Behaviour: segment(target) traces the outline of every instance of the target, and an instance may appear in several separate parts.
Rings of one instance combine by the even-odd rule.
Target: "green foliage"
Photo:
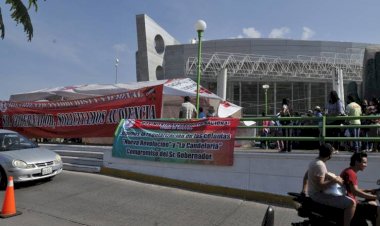
[[[23,0],[5,0],[5,3],[11,5],[10,12],[11,10],[11,17],[17,24],[21,23],[24,27],[24,31],[27,35],[28,39],[30,42],[33,36],[33,28],[31,20],[28,11],[30,8],[34,7],[35,11],[39,10],[38,9],[37,0],[30,0],[28,1],[29,3],[27,8],[22,1]],[[0,9],[0,36],[3,40],[4,39],[5,31],[5,27],[3,21],[1,11],[1,7]]]

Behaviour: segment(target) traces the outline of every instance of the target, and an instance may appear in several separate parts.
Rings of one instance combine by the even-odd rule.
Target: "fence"
[[[297,117],[264,117],[242,118],[239,121],[253,121],[257,123],[252,126],[239,126],[238,129],[253,129],[251,128],[260,129],[266,128],[273,129],[289,129],[301,131],[301,135],[303,131],[312,129],[320,131],[318,135],[314,136],[261,136],[259,132],[255,134],[259,135],[254,137],[250,136],[237,136],[235,140],[256,141],[275,141],[279,140],[286,141],[314,141],[318,142],[347,141],[356,141],[379,142],[380,138],[376,135],[371,137],[366,134],[366,136],[353,137],[345,136],[327,136],[327,131],[334,129],[340,129],[343,131],[352,128],[365,128],[372,129],[370,128],[379,129],[380,127],[380,123],[374,123],[375,120],[379,120],[380,116],[372,116],[327,116],[319,117],[313,116],[305,117],[307,116]],[[262,126],[262,122],[268,120],[274,122],[279,121],[280,123],[284,121],[292,122],[288,125],[278,125]],[[348,125],[347,123],[343,123],[355,119],[361,119],[362,125]],[[334,121],[342,121],[343,124],[335,125],[328,124]],[[304,125],[301,122],[309,121],[310,125]],[[371,121],[372,124],[362,123]]]

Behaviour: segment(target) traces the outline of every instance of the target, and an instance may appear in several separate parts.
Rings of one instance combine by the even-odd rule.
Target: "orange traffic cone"
[[[22,213],[18,211],[16,211],[15,199],[14,194],[14,188],[13,177],[11,176],[9,176],[8,183],[5,194],[5,196],[2,209],[0,216],[0,218],[5,218],[14,216],[19,215]]]

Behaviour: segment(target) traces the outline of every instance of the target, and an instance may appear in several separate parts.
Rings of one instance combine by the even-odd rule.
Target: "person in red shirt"
[[[340,176],[344,181],[344,186],[347,192],[347,196],[351,197],[356,202],[357,206],[355,215],[362,215],[366,216],[366,218],[371,220],[372,222],[376,222],[376,226],[380,226],[380,209],[377,204],[376,200],[377,198],[376,194],[374,190],[370,190],[360,189],[358,186],[357,172],[362,171],[367,167],[367,163],[368,161],[366,153],[362,152],[357,152],[352,155],[350,161],[350,167],[343,170]],[[365,201],[359,201],[357,197],[365,198]]]

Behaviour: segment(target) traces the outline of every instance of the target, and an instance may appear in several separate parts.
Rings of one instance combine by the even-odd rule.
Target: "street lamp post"
[[[119,60],[120,59],[116,58],[115,63],[115,69],[116,73],[115,84],[117,84],[118,76],[118,66]]]
[[[267,100],[268,102],[267,96],[267,92],[270,86],[268,84],[264,84],[263,86],[262,84],[262,87],[265,91],[265,115],[266,117],[268,113],[268,109]],[[265,144],[267,150],[268,148],[268,141],[265,141]]]
[[[198,35],[198,51],[197,74],[197,85],[196,102],[196,106],[198,116],[199,114],[199,98],[200,88],[201,70],[201,61],[202,63],[201,54],[202,42],[201,40],[203,33],[205,30],[207,26],[205,21],[201,20],[198,20],[195,25],[195,30],[197,31]]]
[[[265,113],[266,117],[268,113],[268,107],[267,103],[268,101],[267,96],[267,92],[270,86],[268,84],[264,84],[263,86],[262,84],[262,87],[265,91]]]

